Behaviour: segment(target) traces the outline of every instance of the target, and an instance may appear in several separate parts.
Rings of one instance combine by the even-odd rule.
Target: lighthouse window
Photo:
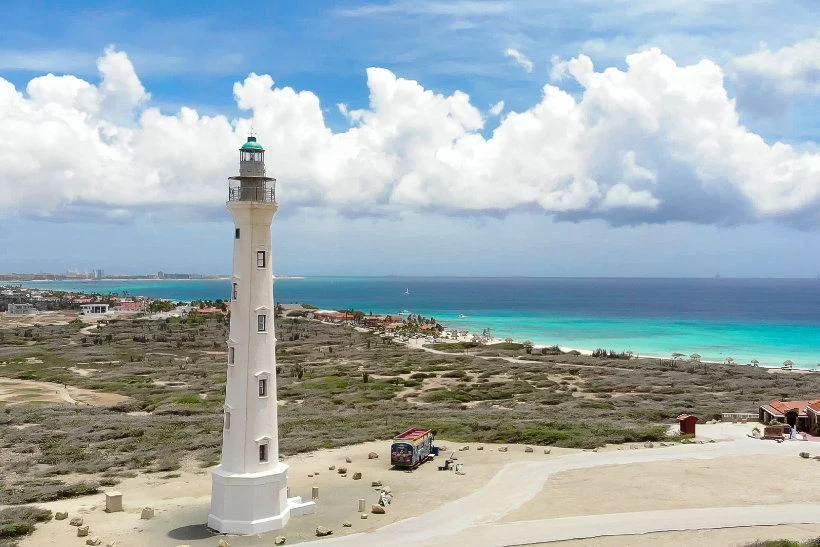
[[[267,379],[260,379],[259,382],[258,392],[260,397],[266,397],[267,395]]]
[[[266,264],[266,255],[265,251],[258,251],[257,254],[257,267],[260,268],[265,268]]]
[[[230,412],[225,412],[224,421],[224,426],[225,430],[230,429],[230,421],[231,417]]]
[[[267,317],[265,314],[262,314],[258,315],[258,332],[266,332],[267,328],[266,321]]]
[[[232,286],[232,299],[236,300],[237,298],[238,289],[238,285],[237,283],[233,283]]]
[[[241,229],[237,228],[235,230],[235,239],[240,239],[240,230]]]
[[[264,443],[259,445],[259,459],[260,463],[263,463],[268,461],[268,447],[267,443]]]
[[[229,366],[234,364],[235,354],[235,348],[233,347],[229,347],[228,350],[228,362]]]

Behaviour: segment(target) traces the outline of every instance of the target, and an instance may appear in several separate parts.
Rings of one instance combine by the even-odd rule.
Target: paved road
[[[667,510],[568,517],[493,525],[482,525],[467,530],[450,539],[465,545],[482,545],[493,546],[524,545],[566,540],[583,539],[605,536],[619,536],[671,531],[697,530],[792,524],[820,524],[820,504],[784,504],[737,507],[725,507]]]
[[[538,495],[550,475],[563,471],[601,466],[687,459],[711,459],[730,456],[761,454],[795,454],[806,448],[802,442],[775,443],[739,437],[736,427],[718,425],[711,428],[711,436],[733,438],[732,441],[613,452],[585,452],[533,462],[518,462],[507,465],[486,485],[474,493],[421,515],[385,526],[372,532],[306,543],[301,545],[321,545],[330,547],[355,546],[430,545],[442,542],[487,545],[514,545],[570,539],[664,531],[796,523],[820,523],[820,505],[780,505],[740,508],[672,510],[546,519],[516,523],[494,524],[501,518]]]

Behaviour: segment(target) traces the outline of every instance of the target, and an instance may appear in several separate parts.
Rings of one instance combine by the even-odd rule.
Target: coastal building
[[[80,315],[88,316],[97,315],[101,315],[109,313],[109,304],[105,303],[89,303],[80,305]]]
[[[797,401],[772,401],[759,407],[759,421],[764,424],[775,421],[795,427],[800,431],[807,431],[809,428],[809,418],[807,412],[807,407],[811,404],[820,410],[820,400],[811,401],[805,400]]]
[[[353,315],[349,313],[332,310],[318,310],[313,313],[313,318],[320,321],[336,322],[353,321]]]
[[[27,315],[36,313],[37,311],[34,305],[29,303],[8,303],[7,313],[10,315]]]
[[[119,312],[128,313],[137,313],[146,312],[148,309],[148,303],[143,300],[139,301],[125,301],[121,302],[115,307],[115,311]]]
[[[806,427],[805,431],[811,434],[811,435],[820,436],[820,400],[813,401],[810,401],[806,406],[806,413],[807,417],[806,422]]]
[[[264,149],[251,135],[240,149],[239,175],[230,178],[227,204],[234,221],[234,241],[230,328],[228,341],[226,394],[225,398],[221,463],[212,470],[212,497],[207,526],[223,533],[240,534],[256,534],[283,528],[291,516],[309,513],[316,509],[313,502],[303,503],[299,497],[288,498],[288,466],[279,461],[273,286],[270,225],[278,208],[275,192],[275,179],[265,174]]]

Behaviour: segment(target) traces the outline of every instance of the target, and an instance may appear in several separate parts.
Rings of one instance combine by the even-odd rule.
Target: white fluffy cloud
[[[528,73],[532,72],[534,68],[534,63],[524,54],[517,50],[512,48],[505,49],[505,56],[511,59]]]
[[[812,38],[772,52],[765,44],[757,52],[734,59],[733,67],[738,99],[743,109],[763,114],[777,114],[794,98],[820,96],[820,38]]]
[[[237,171],[237,152],[252,125],[267,150],[268,170],[280,180],[279,196],[286,208],[323,205],[352,215],[431,209],[450,214],[483,214],[535,207],[560,218],[602,218],[616,224],[678,220],[705,223],[727,223],[774,219],[817,225],[820,200],[820,154],[781,143],[769,143],[740,124],[735,105],[726,92],[721,68],[709,60],[682,67],[655,48],[628,56],[625,71],[610,67],[599,73],[585,55],[560,63],[559,72],[576,80],[584,90],[578,98],[553,85],[545,85],[541,101],[524,111],[507,113],[487,138],[484,134],[486,120],[464,92],[442,95],[378,67],[367,69],[370,105],[357,111],[338,105],[351,124],[346,132],[333,132],[325,122],[319,98],[311,92],[276,86],[271,76],[252,74],[234,86],[235,101],[248,117],[202,116],[189,107],[169,116],[150,106],[149,97],[124,53],[109,49],[98,63],[102,79],[96,85],[68,75],[33,78],[22,93],[0,78],[0,212],[49,217],[121,218],[154,210],[213,211],[225,201],[227,177]]]
[[[815,38],[802,41],[792,46],[782,48],[774,52],[764,45],[757,52],[734,59],[739,78],[768,82],[783,95],[820,95],[820,38]]]
[[[505,101],[501,100],[496,103],[489,108],[488,114],[492,116],[499,116],[503,112],[505,105]]]

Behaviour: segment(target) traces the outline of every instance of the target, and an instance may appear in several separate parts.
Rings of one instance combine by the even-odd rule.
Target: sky
[[[276,178],[280,210],[274,222],[274,266],[279,275],[663,276],[816,277],[820,270],[820,4],[814,0],[554,0],[450,0],[220,3],[216,2],[33,2],[5,5],[0,42],[0,271],[51,271],[104,269],[109,273],[181,272],[228,273],[231,265],[232,224],[225,206],[227,178],[238,171],[238,148],[252,131],[266,148],[267,171]]]

